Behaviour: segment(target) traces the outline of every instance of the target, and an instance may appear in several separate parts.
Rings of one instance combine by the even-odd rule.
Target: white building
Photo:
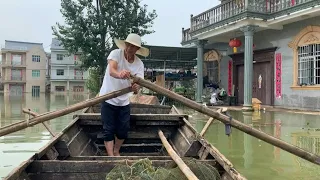
[[[81,71],[79,65],[81,63],[79,58],[79,54],[73,54],[70,56],[57,39],[53,38],[51,45],[51,60],[50,64],[51,68],[50,75],[51,88],[51,92],[83,92],[87,93],[88,91],[86,87],[85,83],[88,77],[88,71]]]

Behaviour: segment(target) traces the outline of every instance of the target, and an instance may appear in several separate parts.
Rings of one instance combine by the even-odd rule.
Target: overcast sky
[[[60,0],[0,0],[0,15],[1,19],[0,34],[0,44],[3,46],[6,40],[26,41],[33,42],[39,42],[44,44],[44,48],[49,52],[52,35],[51,26],[57,22],[62,22],[64,21],[60,13]],[[149,11],[154,8],[157,12],[158,16],[154,23],[155,23],[153,28],[156,32],[143,38],[149,45],[180,46],[181,36],[181,31],[182,27],[186,28],[190,27],[190,14],[196,15],[217,5],[221,2],[217,0],[200,0],[196,1],[192,0],[142,0],[142,4],[147,4]]]

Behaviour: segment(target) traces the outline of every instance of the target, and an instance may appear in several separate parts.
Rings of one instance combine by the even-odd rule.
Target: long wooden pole
[[[186,106],[216,119],[224,123],[229,123],[233,127],[264,141],[282,149],[293,154],[311,162],[315,164],[320,165],[320,157],[316,155],[306,151],[296,146],[294,146],[288,143],[276,138],[256,129],[249,126],[235,119],[230,120],[228,116],[217,112],[193,101],[173,92],[166,89],[162,87],[156,85],[141,78],[135,76],[131,76],[133,82],[156,92],[164,95],[170,98],[180,102]]]
[[[39,116],[39,114],[30,110],[31,109],[25,109],[25,107],[22,111],[25,113],[30,115],[34,117]],[[55,134],[56,133],[54,133],[46,122],[42,122],[42,123],[48,131],[54,138]]]
[[[125,94],[131,92],[131,87],[127,87],[129,88],[120,89],[122,90],[112,92],[108,94],[90,99],[83,102],[80,102],[76,104],[72,105],[60,110],[52,111],[54,112],[44,113],[39,115],[33,118],[32,118],[28,121],[23,121],[5,126],[0,128],[0,137],[21,130],[30,126],[33,126],[40,123],[71,113],[82,109],[102,102],[106,100],[114,98]]]
[[[163,144],[163,145],[166,149],[168,153],[171,157],[176,163],[180,169],[188,179],[189,180],[198,180],[198,179],[195,175],[190,169],[177,154],[173,149],[169,143],[161,130],[159,130],[158,133],[159,136]]]

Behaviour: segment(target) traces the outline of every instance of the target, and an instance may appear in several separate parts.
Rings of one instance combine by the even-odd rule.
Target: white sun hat
[[[138,47],[140,47],[141,48],[137,50],[136,54],[146,57],[149,55],[149,49],[146,48],[141,46],[141,38],[138,34],[132,33],[127,36],[126,40],[122,40],[114,38],[115,43],[119,49],[123,49],[124,51],[125,47],[126,47],[125,42],[129,43]]]

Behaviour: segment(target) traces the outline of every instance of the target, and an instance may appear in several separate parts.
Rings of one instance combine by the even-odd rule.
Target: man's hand
[[[122,79],[129,79],[130,77],[130,72],[131,71],[123,70],[119,72],[119,78]]]
[[[141,87],[137,84],[135,82],[132,86],[132,89],[135,94],[137,94],[140,88]]]

